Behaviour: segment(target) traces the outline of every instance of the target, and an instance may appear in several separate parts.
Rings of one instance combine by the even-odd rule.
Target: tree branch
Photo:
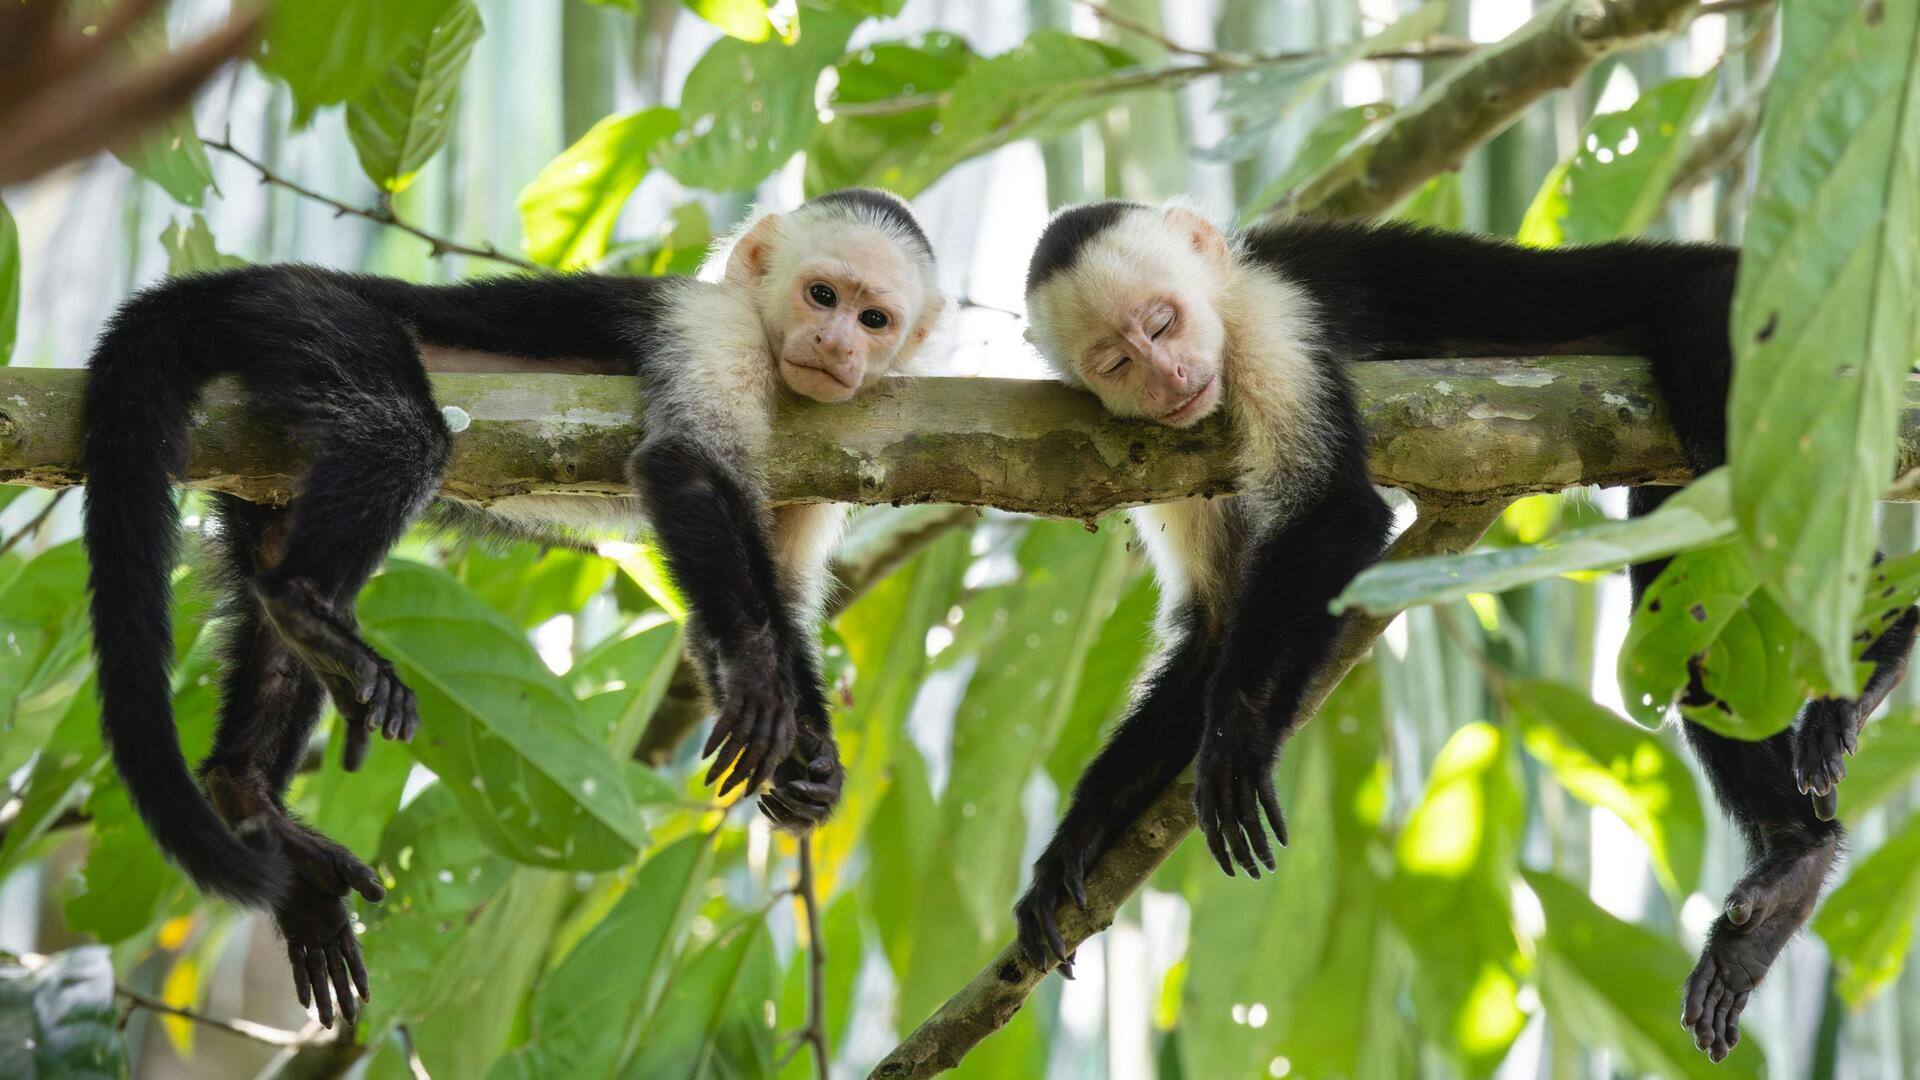
[[[915,1080],[954,1068],[975,1045],[1008,1022],[1053,964],[1037,968],[1026,960],[1016,942],[1009,945],[931,1017],[927,1019],[873,1070],[871,1077],[887,1080]],[[1120,837],[1090,871],[1085,882],[1088,906],[1084,912],[1070,900],[1059,907],[1056,918],[1069,955],[1086,939],[1108,928],[1120,907],[1195,827],[1191,781],[1184,778],[1167,789]],[[1458,552],[1472,546],[1504,509],[1505,500],[1471,505],[1421,504],[1419,517],[1395,543],[1390,558]],[[1362,659],[1392,618],[1356,614],[1341,620],[1329,657],[1305,692],[1299,715],[1302,723],[1311,718],[1350,669]]]
[[[1046,381],[915,377],[893,380],[848,405],[788,401],[776,421],[766,474],[776,502],[831,500],[862,504],[944,502],[1090,521],[1125,506],[1234,491],[1234,464],[1223,418],[1184,431],[1108,416],[1092,396]],[[1645,363],[1621,358],[1563,356],[1516,359],[1412,360],[1355,365],[1354,372],[1376,480],[1431,501],[1484,502],[1583,484],[1615,485],[1682,481],[1686,471]],[[640,435],[637,384],[624,376],[436,374],[435,394],[459,428],[443,489],[451,497],[482,504],[529,494],[625,495],[625,459]],[[0,482],[59,488],[84,482],[78,432],[83,371],[0,368]],[[250,414],[237,383],[222,381],[212,386],[194,417],[189,482],[265,504],[289,500],[301,465],[283,433]],[[1902,472],[1920,464],[1920,386],[1910,386],[1899,459]],[[516,362],[482,357],[497,372]]]
[[[116,984],[115,993],[126,999],[135,1007],[177,1017],[224,1031],[255,1042],[278,1047],[301,1047],[319,1044],[328,1041],[323,1034],[317,1035],[276,1028],[239,1018],[231,1019],[218,1018],[173,1005],[124,984]],[[318,1026],[314,1024],[313,1030],[320,1033]]]
[[[1354,150],[1312,176],[1270,212],[1277,216],[1308,211],[1352,218],[1388,211],[1436,173],[1458,169],[1469,152],[1512,124],[1537,100],[1554,90],[1567,87],[1607,55],[1672,34],[1691,19],[1696,0],[1562,0],[1498,43],[1483,47],[1393,116]]]

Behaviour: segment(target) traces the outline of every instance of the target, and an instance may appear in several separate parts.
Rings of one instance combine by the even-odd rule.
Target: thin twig
[[[1184,45],[1170,38],[1149,23],[1091,0],[1075,0],[1082,6],[1090,10],[1093,15],[1117,29],[1151,41],[1170,53],[1190,56],[1204,61],[1233,62],[1235,58],[1226,53]]]
[[[1025,321],[1025,316],[1022,312],[1001,306],[983,302],[975,299],[970,296],[963,296],[956,303],[959,308],[984,311],[1006,316],[1016,320]]]
[[[1750,11],[1756,11],[1773,7],[1777,0],[1707,0],[1699,5],[1697,14],[1704,15],[1719,14],[1724,15]]]
[[[59,491],[20,529],[0,542],[0,556],[4,556],[26,538],[38,534],[44,527],[53,512],[66,495],[73,489],[67,488]]]
[[[325,1040],[307,1034],[263,1025],[242,1019],[226,1019],[213,1017],[173,1005],[129,986],[115,983],[115,993],[129,1000],[135,1007],[173,1016],[218,1029],[252,1041],[279,1047],[300,1047],[320,1044]],[[315,1031],[324,1031],[315,1025]]]
[[[826,956],[813,867],[811,836],[801,836],[798,841],[798,877],[796,893],[804,911],[808,936],[808,1002],[806,1026],[801,1033],[801,1040],[812,1046],[818,1080],[829,1080],[830,1051],[827,1029],[825,994],[825,972]]]
[[[267,165],[224,140],[202,136],[204,145],[237,158],[251,167],[259,174],[261,183],[282,188],[299,196],[332,208],[338,216],[353,216],[405,232],[429,244],[433,256],[437,258],[452,254],[488,260],[535,272],[545,272],[549,269],[517,256],[502,251],[491,243],[475,245],[460,242],[428,231],[396,215],[389,200],[384,199],[373,207],[354,206],[304,186],[271,170]]]

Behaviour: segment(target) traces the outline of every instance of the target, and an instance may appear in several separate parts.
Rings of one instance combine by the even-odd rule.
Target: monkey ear
[[[1219,264],[1225,264],[1231,255],[1226,239],[1215,225],[1200,214],[1181,206],[1169,206],[1164,211],[1166,219],[1171,226],[1187,235],[1194,251]]]
[[[784,225],[784,218],[779,213],[767,213],[754,223],[735,244],[727,259],[724,280],[729,284],[754,288],[763,282],[771,269],[772,259]]]
[[[1040,344],[1038,337],[1033,327],[1030,325],[1023,330],[1022,335],[1023,339],[1031,346],[1038,348]]]

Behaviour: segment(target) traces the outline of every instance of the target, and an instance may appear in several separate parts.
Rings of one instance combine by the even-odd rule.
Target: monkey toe
[[[1032,966],[1043,972],[1057,963],[1063,978],[1071,980],[1074,976],[1071,955],[1059,930],[1055,914],[1061,900],[1056,882],[1037,880],[1016,907],[1017,935],[1024,956]]]
[[[350,721],[343,725],[344,731],[341,762],[344,770],[348,772],[357,772],[363,765],[371,745],[370,735],[364,727]]]
[[[1739,934],[1723,920],[1717,923],[1687,984],[1681,1024],[1691,1033],[1696,1048],[1706,1053],[1713,1062],[1723,1061],[1740,1042],[1739,1021],[1753,993],[1779,950],[1774,934]]]

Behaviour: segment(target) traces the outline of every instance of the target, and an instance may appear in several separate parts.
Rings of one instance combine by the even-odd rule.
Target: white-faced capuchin
[[[1296,724],[1305,686],[1336,635],[1328,603],[1385,550],[1392,514],[1370,482],[1365,441],[1345,364],[1392,357],[1525,355],[1570,350],[1645,354],[1695,475],[1722,464],[1731,359],[1728,326],[1738,255],[1732,247],[1640,241],[1540,251],[1489,238],[1392,225],[1293,220],[1227,236],[1190,210],[1110,202],[1069,208],[1052,219],[1031,259],[1027,288],[1032,340],[1065,380],[1093,391],[1111,412],[1184,428],[1224,407],[1236,439],[1242,496],[1159,505],[1140,511],[1141,529],[1162,587],[1161,651],[1118,731],[1085,772],[1017,910],[1023,949],[1036,964],[1069,960],[1054,917],[1064,899],[1084,904],[1083,874],[1109,844],[1189,763],[1196,763],[1198,823],[1225,872],[1276,867],[1266,831],[1287,840],[1272,776],[1281,746]],[[1902,674],[1916,625],[1912,611],[1867,652],[1876,669],[1861,700],[1812,702],[1791,729],[1761,742],[1735,741],[1688,722],[1685,731],[1719,798],[1750,844],[1750,869],[1730,895],[1686,988],[1682,1021],[1716,1062],[1737,1042],[1739,1013],[1782,947],[1807,919],[1842,839],[1831,796],[1862,722]],[[1631,512],[1647,513],[1676,489],[1635,489]],[[1664,563],[1633,567],[1636,600]]]
[[[722,793],[771,781],[758,805],[778,825],[804,831],[830,813],[843,782],[814,647],[826,561],[841,531],[842,506],[768,507],[758,469],[781,393],[841,403],[895,369],[925,344],[943,309],[931,246],[907,205],[890,194],[857,188],[821,196],[786,214],[764,214],[736,235],[720,283],[583,274],[492,278],[436,287],[294,265],[253,267],[168,280],[129,299],[111,320],[93,354],[84,404],[85,530],[102,721],[119,772],[155,842],[204,891],[271,912],[287,945],[298,994],[330,1027],[335,1007],[351,1022],[369,988],[350,920],[349,889],[377,902],[385,889],[365,862],[292,816],[282,801],[327,698],[346,719],[345,766],[358,767],[374,734],[409,740],[420,722],[414,695],[356,631],[354,599],[400,534],[435,498],[453,439],[434,397],[422,346],[499,353],[534,361],[593,361],[640,377],[646,436],[628,463],[637,502],[691,608],[687,631],[719,716],[707,748]],[[187,475],[189,416],[206,382],[235,374],[257,415],[287,434],[303,461],[292,502],[276,508],[215,495],[213,512],[229,619],[215,743],[196,780],[184,761],[171,712],[171,577],[180,540],[172,484]],[[527,535],[577,513],[581,498],[528,496],[446,514],[447,521]]]

